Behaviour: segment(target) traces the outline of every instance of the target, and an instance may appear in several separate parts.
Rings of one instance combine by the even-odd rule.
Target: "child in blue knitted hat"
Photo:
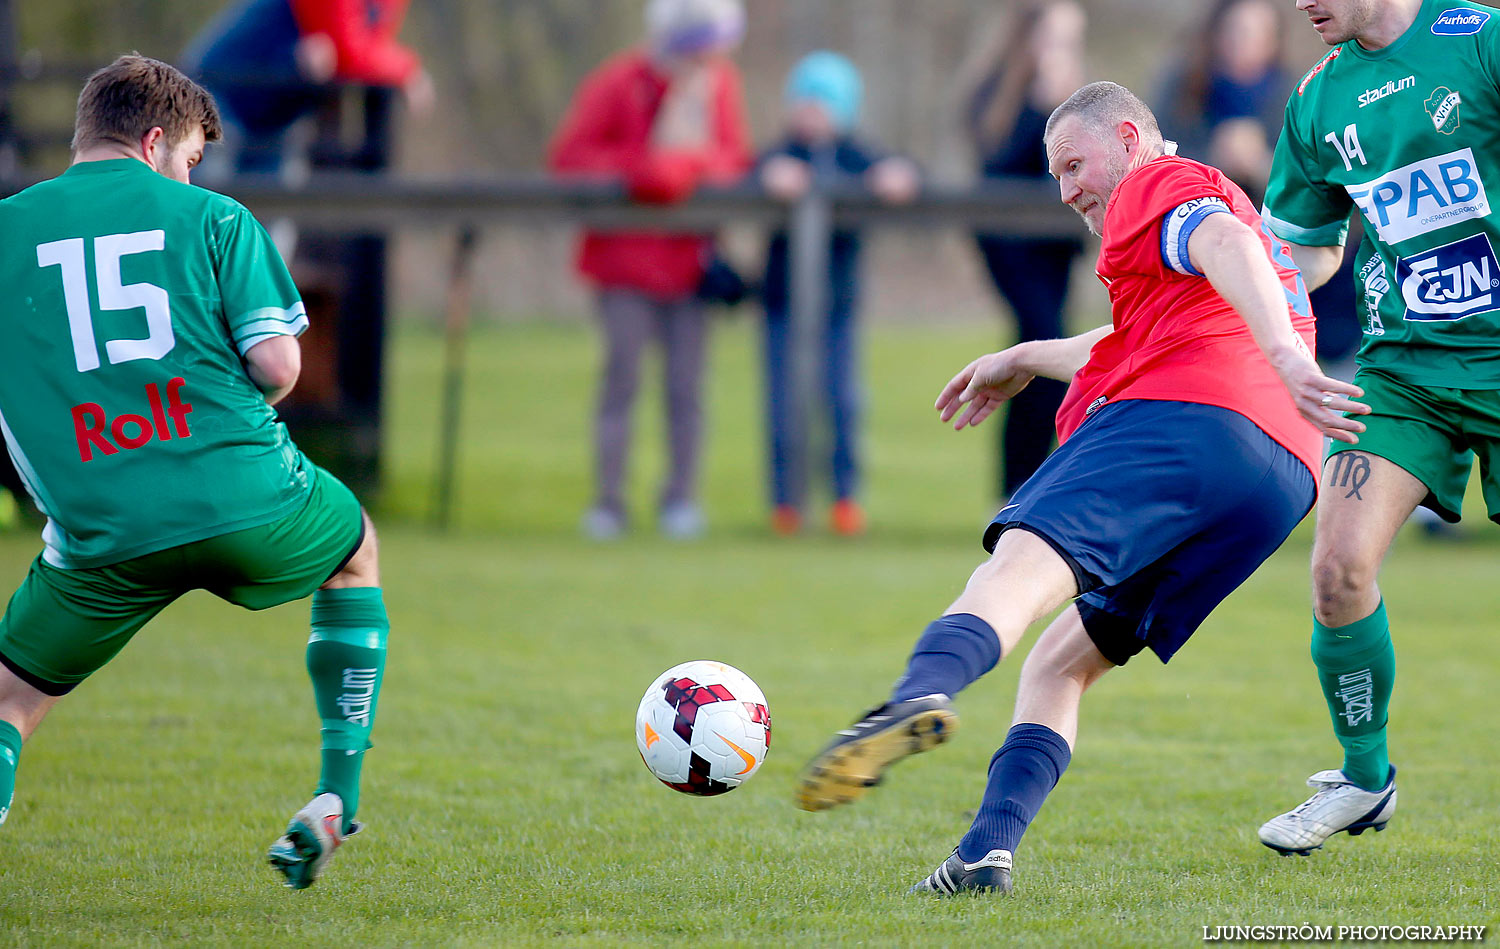
[[[785,138],[762,154],[758,179],[770,196],[795,204],[812,189],[844,181],[860,182],[882,200],[895,204],[910,201],[921,187],[916,166],[906,158],[891,156],[854,136],[863,92],[861,75],[847,57],[821,50],[805,57],[793,67],[785,85]],[[831,416],[832,529],[838,534],[862,534],[866,518],[858,500],[860,470],[857,432],[862,399],[856,371],[857,350],[855,326],[858,301],[860,237],[855,231],[839,229],[831,237],[822,312],[814,317],[822,323],[822,347],[817,356],[821,389],[808,393],[808,414],[826,404]],[[762,293],[765,310],[765,361],[773,530],[792,535],[802,528],[809,472],[820,459],[794,459],[793,437],[798,428],[792,396],[795,376],[791,358],[794,340],[789,293],[788,236],[783,230],[770,239]]]

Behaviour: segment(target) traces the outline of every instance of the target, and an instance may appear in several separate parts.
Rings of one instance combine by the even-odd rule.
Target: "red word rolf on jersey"
[[[73,406],[71,412],[81,461],[92,461],[96,447],[103,455],[114,455],[122,449],[131,450],[138,448],[155,438],[166,441],[174,437],[185,438],[192,436],[185,417],[192,411],[192,406],[182,400],[181,390],[186,380],[178,376],[167,382],[165,404],[157,383],[146,383],[145,394],[150,418],[140,414],[122,413],[110,419],[102,406],[92,401]]]

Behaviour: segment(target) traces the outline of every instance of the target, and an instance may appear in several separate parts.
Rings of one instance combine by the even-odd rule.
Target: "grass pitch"
[[[1309,859],[1277,857],[1254,839],[1259,822],[1304,798],[1303,776],[1340,762],[1307,654],[1307,526],[1219,611],[1169,668],[1146,655],[1108,677],[1086,698],[1076,758],[1017,854],[1016,893],[1008,899],[933,901],[903,894],[953,847],[981,793],[987,759],[1007,728],[1020,657],[1010,658],[960,699],[963,727],[954,742],[897,768],[883,787],[855,807],[808,815],[791,806],[796,770],[830,733],[883,695],[920,628],[949,602],[982,554],[976,540],[988,514],[993,432],[950,433],[932,419],[931,400],[949,373],[993,341],[978,332],[878,328],[868,338],[870,535],[852,543],[822,534],[779,540],[765,530],[755,340],[745,323],[722,326],[715,350],[705,485],[713,533],[699,544],[671,545],[649,529],[660,434],[655,390],[643,394],[636,462],[637,533],[613,546],[586,545],[575,532],[588,493],[588,412],[596,355],[587,328],[509,327],[479,333],[472,354],[456,526],[446,534],[427,528],[440,342],[414,329],[397,337],[388,438],[388,487],[378,517],[393,639],[361,812],[370,825],[310,891],[283,891],[261,856],[316,780],[316,723],[301,663],[306,604],[251,615],[197,594],[174,606],[54,712],[24,751],[15,808],[0,835],[0,943],[25,946],[244,945],[389,946],[828,944],[1196,945],[1206,925],[1495,924],[1500,768],[1494,757],[1498,532],[1470,523],[1471,539],[1452,545],[1403,536],[1383,575],[1402,671],[1393,706],[1393,756],[1401,768],[1401,809],[1385,833],[1335,840]],[[637,759],[631,725],[640,693],[663,668],[690,658],[721,658],[749,672],[767,693],[775,725],[770,757],[754,781],[725,797],[695,800],[659,786]],[[0,577],[12,587],[38,546],[32,534],[0,532]]]

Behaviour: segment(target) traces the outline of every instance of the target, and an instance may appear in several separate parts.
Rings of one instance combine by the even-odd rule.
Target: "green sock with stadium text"
[[[322,768],[317,793],[333,792],[343,800],[345,833],[351,825],[359,803],[360,778],[365,751],[372,747],[369,738],[373,724],[385,665],[389,625],[380,587],[354,587],[319,590],[313,594],[311,617],[312,634],[307,647],[306,660],[321,723]]]
[[[0,825],[4,825],[12,802],[19,757],[22,745],[20,732],[8,721],[0,720]]]
[[[1314,619],[1311,651],[1332,720],[1334,732],[1346,752],[1342,772],[1354,785],[1369,791],[1381,790],[1389,781],[1389,766],[1386,736],[1389,702],[1395,678],[1395,656],[1383,601],[1370,616],[1342,627],[1327,627]]]

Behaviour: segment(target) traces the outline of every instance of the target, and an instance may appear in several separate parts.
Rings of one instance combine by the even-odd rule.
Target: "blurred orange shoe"
[[[800,510],[791,505],[782,504],[775,507],[772,514],[771,525],[774,532],[779,535],[786,536],[791,536],[800,532],[802,525],[802,516]]]
[[[844,536],[857,536],[862,534],[866,527],[866,517],[864,511],[857,501],[846,497],[835,502],[831,510],[831,526],[835,533]]]

